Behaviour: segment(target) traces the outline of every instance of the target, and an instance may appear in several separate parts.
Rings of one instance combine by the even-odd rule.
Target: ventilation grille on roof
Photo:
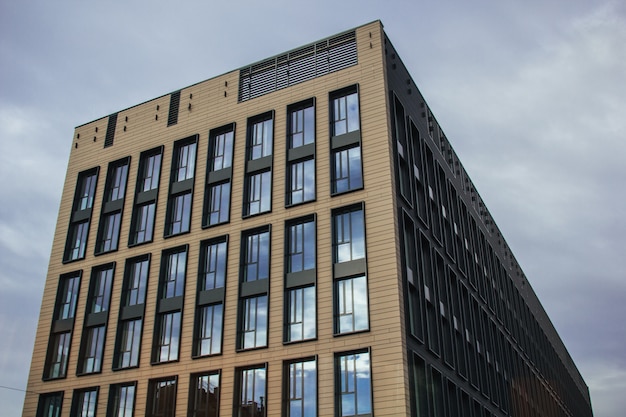
[[[352,66],[357,64],[356,33],[353,31],[318,42],[250,66],[240,70],[239,87],[239,101],[241,102],[330,73]]]

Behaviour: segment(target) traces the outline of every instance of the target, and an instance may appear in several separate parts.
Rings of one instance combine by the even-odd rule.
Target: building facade
[[[456,154],[384,32],[377,21],[168,94],[77,127],[74,135],[38,326],[23,416],[186,416],[201,417],[228,416],[592,416],[589,394],[584,382]]]

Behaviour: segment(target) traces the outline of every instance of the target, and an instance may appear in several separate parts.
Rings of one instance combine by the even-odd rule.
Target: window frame
[[[291,410],[292,401],[301,401],[300,413],[295,413],[296,416],[309,417],[316,417],[318,414],[319,394],[318,383],[319,385],[317,368],[318,356],[308,357],[283,361],[283,415],[289,417],[292,415]],[[312,394],[307,394],[308,390],[305,390],[306,384],[304,380],[306,376],[302,375],[299,385],[297,381],[293,381],[292,365],[307,363],[313,363],[314,369],[314,380],[313,384],[315,392]],[[314,413],[305,413],[307,406],[304,404],[305,400],[304,396],[308,397],[313,396],[308,400],[313,402]],[[292,397],[294,388],[297,391],[299,387],[301,392],[301,397],[297,398]],[[302,374],[306,371],[302,369]]]
[[[372,379],[371,350],[370,348],[360,350],[335,353],[335,403],[336,415],[340,417],[347,416],[372,417],[374,400],[373,398]],[[363,355],[361,354],[367,354],[369,386],[365,394],[369,396],[369,410],[365,410],[361,413],[358,408],[359,402],[358,398],[359,394],[358,389],[357,374],[363,375],[363,371],[356,371],[358,365],[355,363],[353,367],[354,372],[353,383],[354,391],[344,391],[343,386],[349,376],[346,377],[344,382],[342,365],[342,359],[351,356]],[[355,397],[354,403],[355,407],[355,412],[351,414],[343,414],[343,398],[344,394],[351,394],[352,392]],[[356,362],[357,358],[352,359]],[[364,394],[362,390],[360,394]]]
[[[188,402],[188,407],[187,416],[195,416],[200,415],[206,417],[219,417],[221,386],[221,370],[215,370],[213,371],[209,371],[194,373],[190,375]],[[198,399],[198,396],[202,396],[203,394],[198,395],[199,378],[208,377],[206,396],[206,406],[202,407],[202,399]],[[213,389],[213,395],[215,396],[214,413],[209,413],[211,406],[209,403],[211,377],[217,377],[217,384]]]
[[[70,417],[95,417],[97,414],[99,391],[99,385],[94,387],[76,389],[73,391],[71,411],[70,412]],[[90,394],[87,405],[90,409],[92,405],[93,405],[93,409],[91,413],[89,409],[86,414],[84,413],[85,401],[85,394]],[[93,398],[93,404],[92,403],[91,394],[95,395],[95,398]]]
[[[133,382],[112,384],[109,387],[109,393],[107,407],[107,417],[133,417],[135,412],[137,380]],[[131,401],[131,406],[130,415],[126,415],[128,401],[129,397],[127,391],[124,396],[124,400],[122,403],[121,389],[127,389],[132,386]],[[123,406],[123,413],[120,414],[121,406]]]
[[[260,410],[253,414],[249,410],[246,415],[253,415],[256,417],[267,417],[267,396],[268,366],[267,362],[262,364],[252,365],[246,367],[236,368],[235,373],[235,387],[233,399],[233,415],[245,415],[246,411],[241,409],[247,404],[255,404],[254,397],[260,397]],[[252,401],[245,401],[248,397],[246,394],[244,398],[244,389],[249,377],[243,373],[254,370],[252,385]],[[263,395],[259,395],[256,391],[256,371],[262,371],[264,375],[257,377],[263,380]],[[265,404],[264,406],[262,399],[265,398]]]
[[[169,376],[167,377],[163,377],[151,379],[148,380],[148,389],[146,399],[146,417],[176,417],[176,401],[178,386],[178,376]],[[157,391],[171,385],[174,385],[173,393],[169,393],[166,399],[161,400],[165,402],[165,410],[161,411],[154,408],[158,407],[160,393]],[[165,382],[168,385],[160,388],[157,385]]]

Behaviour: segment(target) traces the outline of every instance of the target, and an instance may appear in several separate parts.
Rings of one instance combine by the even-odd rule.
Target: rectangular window
[[[228,182],[213,184],[207,187],[207,199],[205,203],[205,213],[204,226],[210,226],[222,223],[226,223],[229,221],[230,209],[230,204],[231,184],[229,180]]]
[[[138,244],[152,241],[153,237],[155,215],[156,203],[152,202],[147,204],[141,205],[135,207],[134,219],[135,221],[131,239],[132,244]]]
[[[287,362],[285,366],[285,373],[284,380],[286,385],[284,389],[284,395],[288,400],[285,405],[286,409],[285,415],[289,417],[317,417],[317,383],[316,358],[311,359]]]
[[[110,166],[108,176],[105,199],[106,202],[111,202],[124,199],[127,182],[129,160],[128,158],[120,162]]]
[[[196,141],[188,142],[185,139],[185,142],[179,144],[175,144],[174,157],[175,158],[173,163],[172,172],[173,182],[178,182],[193,178],[195,172],[196,150]]]
[[[149,270],[150,259],[147,257],[140,257],[127,261],[126,268],[126,274],[124,286],[124,292],[122,304],[124,306],[131,306],[144,303]]]
[[[249,349],[267,346],[268,306],[268,298],[266,294],[258,297],[252,297],[242,300],[242,311],[241,328],[239,344],[241,349]]]
[[[64,378],[67,374],[67,369],[69,353],[80,286],[81,272],[76,272],[62,275],[59,280],[49,341],[43,378],[45,379]]]
[[[134,201],[129,240],[129,245],[136,245],[153,241],[154,225],[159,184],[163,147],[159,147],[142,153],[140,159],[136,190]]]
[[[370,363],[370,354],[368,350],[362,352],[341,354],[336,356],[336,407],[339,416],[372,416],[371,368]]]
[[[221,238],[218,240],[203,242],[201,246],[200,290],[203,291],[225,287],[227,251],[227,242],[225,238]]]
[[[165,252],[162,257],[163,261],[161,276],[161,281],[160,298],[162,299],[182,296],[184,293],[186,269],[186,261],[187,255],[186,246],[172,251]]]
[[[359,205],[349,208],[333,212],[333,262],[338,263],[345,262],[365,258],[365,238],[364,215],[363,207]]]
[[[153,363],[160,363],[178,360],[180,342],[181,322],[181,311],[160,314],[157,318],[157,322],[155,328],[155,343],[153,357]]]
[[[214,133],[210,134],[209,143],[209,163],[210,171],[213,172],[228,168],[232,166],[234,142],[234,131],[231,124],[227,131],[219,130]]]
[[[247,189],[245,210],[246,215],[252,215],[266,212],[271,210],[271,203],[272,181],[271,171],[264,171],[247,176],[246,189]]]
[[[223,304],[215,304],[199,307],[197,321],[196,337],[194,349],[194,356],[200,356],[214,355],[221,353],[222,332],[223,320]]]
[[[131,383],[129,384],[116,384],[110,386],[109,394],[109,398],[107,410],[107,417],[133,417],[134,413],[135,393],[135,383]]]
[[[155,380],[149,380],[148,387],[148,397],[146,407],[146,417],[175,417],[176,413],[176,403],[177,381],[177,377],[169,377]]]
[[[74,390],[72,405],[70,416],[73,417],[95,417],[98,403],[98,388],[90,388],[82,390]]]
[[[288,124],[289,147],[291,149],[314,143],[315,141],[315,109],[313,100],[308,100],[306,101],[289,107],[288,109],[289,115]]]
[[[73,203],[63,259],[64,263],[85,258],[86,252],[86,247],[97,183],[99,168],[92,169],[79,173]]]
[[[188,192],[171,196],[168,203],[169,209],[166,227],[166,235],[169,236],[187,232],[190,230],[191,209],[192,199],[192,193]]]
[[[191,376],[188,414],[189,417],[219,417],[220,383],[220,376],[219,372],[212,372],[210,373],[194,374]]]
[[[62,333],[54,333],[51,336],[51,342],[48,355],[49,355],[45,378],[49,379],[58,378],[62,378],[66,376],[71,338],[71,332],[64,332]]]
[[[266,387],[267,376],[266,365],[262,365],[254,368],[238,369],[236,375],[236,397],[235,409],[232,415],[250,417],[266,417],[267,392]]]
[[[315,286],[309,286],[304,288],[288,289],[286,295],[287,299],[286,322],[287,329],[286,342],[292,342],[313,339],[316,337],[316,290]]]
[[[160,149],[156,149],[142,154],[139,169],[139,183],[138,188],[140,192],[146,192],[158,188],[160,175],[161,166],[162,150]]]
[[[82,363],[79,369],[80,374],[96,373],[101,372],[104,347],[106,325],[89,327],[84,330],[83,339],[83,344]]]
[[[142,319],[127,320],[121,324],[121,333],[119,346],[118,359],[116,366],[116,368],[127,368],[139,366],[139,355],[141,344],[142,325],[143,321]]]
[[[244,217],[271,211],[272,176],[273,134],[273,122],[274,112],[270,111],[261,115],[253,117],[248,119],[248,125],[246,149],[246,157],[244,201],[243,214]]]
[[[363,188],[363,181],[361,155],[360,119],[359,108],[358,86],[352,86],[330,94],[331,104],[331,160],[333,165],[331,169],[331,177],[332,183],[331,190],[333,195]]]
[[[66,260],[68,261],[82,259],[85,257],[86,247],[90,223],[89,221],[73,223],[70,227],[70,231],[68,237],[68,244],[66,254]]]
[[[103,216],[101,236],[100,237],[97,246],[97,252],[102,253],[116,250],[118,248],[121,216],[121,212],[108,214]]]
[[[98,174],[97,170],[92,170],[79,174],[77,194],[73,211],[80,211],[92,208],[94,200]]]
[[[336,315],[335,319],[336,333],[340,334],[366,330],[369,328],[368,294],[367,289],[367,280],[365,276],[360,276],[335,281],[336,307]]]
[[[73,319],[75,315],[80,285],[80,274],[70,274],[62,276],[59,283],[58,296],[55,306],[55,312],[54,319],[57,320]]]
[[[109,310],[109,308],[113,278],[113,265],[111,264],[103,268],[95,269],[91,279],[90,295],[88,303],[88,313],[91,314],[103,312]]]
[[[310,99],[303,102],[288,106],[288,142],[287,187],[286,206],[300,204],[315,199],[315,108],[314,99]]]
[[[96,254],[100,254],[118,249],[122,212],[124,203],[130,157],[110,163],[109,165],[105,188],[104,203],[102,206],[96,246]]]
[[[207,169],[207,179],[205,185],[204,204],[202,226],[207,227],[228,222],[230,218],[230,201],[232,177],[232,169],[234,142],[234,134],[235,124],[234,123],[215,129],[211,130],[209,134],[209,151]]]
[[[352,87],[332,95],[332,132],[333,136],[337,136],[355,131],[360,130],[359,99],[356,87]]]
[[[314,159],[308,159],[289,163],[289,182],[288,205],[293,205],[315,200],[315,163]]]
[[[37,417],[61,417],[63,396],[64,392],[62,390],[61,392],[57,392],[42,394],[40,394],[38,403],[37,412]]]
[[[304,220],[287,225],[287,246],[286,257],[287,273],[293,273],[313,269],[315,268],[316,260],[316,238],[315,221],[312,217]]]
[[[248,160],[253,160],[272,155],[273,149],[273,115],[271,112],[258,117],[249,124],[248,153]]]
[[[260,280],[269,278],[270,264],[269,265],[270,251],[270,234],[268,230],[244,235],[243,242],[244,246],[243,273],[243,281],[248,282]]]
[[[359,189],[363,188],[363,181],[361,155],[361,144],[351,147],[334,150],[332,153],[332,160],[333,164],[332,173],[332,190],[333,194],[337,194]]]

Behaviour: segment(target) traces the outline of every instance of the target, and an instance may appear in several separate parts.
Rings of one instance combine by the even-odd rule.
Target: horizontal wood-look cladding
[[[178,375],[177,416],[186,415],[190,373],[222,369],[220,388],[221,416],[231,415],[235,367],[268,363],[267,415],[280,415],[283,384],[282,365],[284,360],[318,355],[319,416],[334,415],[334,353],[371,348],[374,413],[378,416],[407,415],[409,408],[407,362],[404,346],[403,300],[400,285],[394,184],[384,67],[384,38],[380,21],[357,28],[358,65],[253,99],[238,104],[238,70],[180,90],[178,123],[167,127],[170,96],[166,95],[118,112],[113,146],[104,148],[108,117],[77,127],[74,135],[41,310],[23,416],[35,416],[38,394],[64,390],[63,416],[69,415],[73,389],[100,386],[98,415],[105,415],[110,384],[137,381],[135,416],[144,415],[149,378]],[[353,335],[333,336],[331,209],[364,201],[365,208],[370,320],[370,331]],[[283,296],[284,220],[317,213],[317,340],[283,345]],[[271,224],[271,270],[269,296],[269,326],[268,348],[236,353],[237,314],[241,231]],[[222,355],[207,358],[191,359],[200,240],[229,234]],[[330,197],[329,92],[354,84],[359,84],[364,182],[363,190]],[[189,246],[179,362],[150,365],[161,254],[163,250],[185,244]],[[316,201],[285,209],[287,105],[316,96]],[[111,371],[125,260],[146,253],[153,255],[150,267],[139,368]],[[247,118],[275,110],[271,212],[243,219],[242,212]],[[97,375],[75,376],[92,266],[116,262],[102,373]],[[236,122],[230,222],[207,229],[201,229],[209,130]],[[66,379],[43,382],[42,377],[59,275],[76,270],[83,272]],[[190,233],[163,238],[173,142],[195,134],[199,135]],[[164,145],[153,242],[129,248],[128,241],[140,152]],[[118,251],[95,256],[94,251],[108,163],[127,156],[131,157]],[[78,173],[97,166],[100,170],[85,260],[63,264],[62,260]]]

